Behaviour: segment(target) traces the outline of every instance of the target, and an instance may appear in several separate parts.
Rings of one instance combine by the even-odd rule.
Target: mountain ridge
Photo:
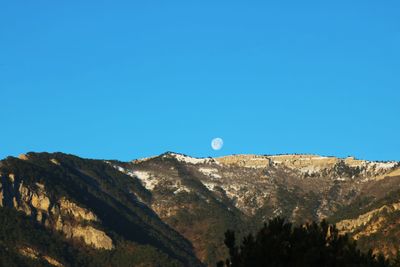
[[[348,233],[358,240],[363,249],[371,248],[392,257],[399,242],[388,237],[400,237],[400,213],[398,208],[400,201],[400,163],[395,161],[373,161],[359,160],[352,157],[340,158],[306,154],[262,155],[232,155],[213,158],[197,158],[174,152],[167,152],[157,156],[129,161],[84,159],[70,154],[56,153],[35,153],[31,152],[18,157],[8,157],[0,162],[1,183],[0,188],[0,203],[3,208],[7,207],[17,210],[53,231],[60,232],[68,240],[83,239],[78,247],[92,247],[95,251],[104,248],[112,254],[104,254],[109,265],[121,258],[109,258],[116,250],[133,259],[139,257],[130,252],[129,247],[141,248],[142,244],[147,244],[153,253],[162,253],[168,261],[187,266],[201,265],[195,258],[210,266],[227,255],[223,242],[223,233],[229,228],[244,234],[253,231],[270,218],[281,216],[297,224],[317,220],[326,219],[337,224],[342,233]],[[66,262],[54,255],[48,255],[60,262]],[[132,233],[131,227],[138,229]]]
[[[334,158],[343,160],[347,158],[351,158],[355,160],[371,162],[400,162],[400,160],[371,160],[359,158],[353,155],[349,155],[345,157],[343,157],[332,155],[326,155],[315,153],[288,153],[266,154],[260,154],[246,153],[230,154],[213,157],[214,156],[192,156],[188,154],[174,151],[165,151],[165,152],[158,154],[146,157],[132,159],[127,161],[141,161],[146,160],[165,155],[179,155],[188,157],[196,159],[208,159],[212,158],[214,159],[228,157],[246,156],[263,157],[273,157],[296,156],[314,157],[325,158]]]

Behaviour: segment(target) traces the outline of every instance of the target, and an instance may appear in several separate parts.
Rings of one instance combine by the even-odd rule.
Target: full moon
[[[221,138],[214,138],[211,142],[211,146],[213,150],[220,150],[222,148],[223,144],[223,139]]]

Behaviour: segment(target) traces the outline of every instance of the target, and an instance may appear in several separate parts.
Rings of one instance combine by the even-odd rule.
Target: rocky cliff
[[[111,250],[113,247],[112,239],[104,232],[84,223],[98,222],[98,218],[90,211],[81,207],[75,203],[63,197],[51,201],[49,197],[44,184],[36,183],[33,185],[25,185],[22,177],[17,177],[13,172],[7,175],[2,175],[1,183],[0,206],[7,206],[23,212],[28,216],[32,216],[39,222],[50,228],[53,228],[62,232],[69,238],[81,239],[87,244],[95,248]]]

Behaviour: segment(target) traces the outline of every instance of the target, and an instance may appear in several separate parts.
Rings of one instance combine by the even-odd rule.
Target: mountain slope
[[[399,169],[399,162],[373,162],[358,160],[351,158],[341,159],[333,157],[324,157],[312,155],[283,155],[273,156],[237,155],[218,158],[208,158],[200,159],[170,152],[159,156],[129,163],[113,163],[114,167],[131,176],[139,178],[148,191],[152,193],[152,198],[144,202],[150,207],[164,220],[192,242],[199,258],[210,265],[218,258],[223,258],[225,251],[219,249],[223,240],[220,233],[229,228],[244,232],[256,229],[270,217],[282,216],[297,223],[333,217],[358,201],[360,197],[367,197],[377,188],[384,187],[389,178],[396,180]],[[217,232],[213,233],[213,228],[218,228]],[[392,185],[388,190],[395,190]]]
[[[29,153],[19,158],[10,157],[0,162],[0,204],[14,213],[18,211],[21,221],[34,219],[35,228],[42,227],[37,235],[41,236],[45,233],[57,233],[56,242],[79,254],[85,266],[126,266],[141,264],[145,266],[201,266],[202,262],[209,266],[214,266],[216,261],[228,257],[223,242],[223,233],[231,228],[241,235],[257,229],[269,218],[281,216],[297,224],[326,218],[337,225],[342,232],[350,233],[363,249],[373,248],[375,252],[383,252],[388,256],[393,256],[400,245],[400,164],[396,162],[372,162],[348,158],[324,157],[313,155],[283,155],[271,156],[249,155],[235,155],[218,158],[195,158],[180,154],[168,152],[155,157],[127,162],[108,160],[90,160],[60,153]],[[80,266],[77,262],[67,258],[68,253],[56,253],[39,246],[31,240],[17,243],[2,242],[14,255],[36,255],[36,262],[47,263],[45,256],[68,266]]]
[[[158,216],[150,209],[136,199],[146,197],[146,193],[138,180],[134,179],[119,172],[103,161],[82,159],[74,156],[57,153],[53,154],[41,153],[30,153],[19,159],[10,157],[2,161],[0,166],[1,182],[1,202],[4,207],[13,207],[34,218],[49,229],[56,230],[63,233],[65,237],[78,241],[82,239],[83,243],[95,249],[109,251],[110,256],[124,246],[130,247],[132,251],[148,247],[155,251],[159,251],[160,258],[167,256],[184,265],[201,266],[193,254],[191,244],[175,231],[160,220]]]

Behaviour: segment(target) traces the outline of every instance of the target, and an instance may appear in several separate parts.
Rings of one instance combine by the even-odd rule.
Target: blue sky
[[[1,1],[0,6],[0,97],[1,105],[0,158],[30,151],[61,151],[86,157],[128,160],[173,151],[201,157],[243,153],[271,154],[284,153],[311,153],[344,157],[349,155],[372,160],[400,160],[400,15],[400,1],[358,1],[62,1]],[[210,140],[216,136],[224,138],[224,148],[216,152],[211,149]]]

